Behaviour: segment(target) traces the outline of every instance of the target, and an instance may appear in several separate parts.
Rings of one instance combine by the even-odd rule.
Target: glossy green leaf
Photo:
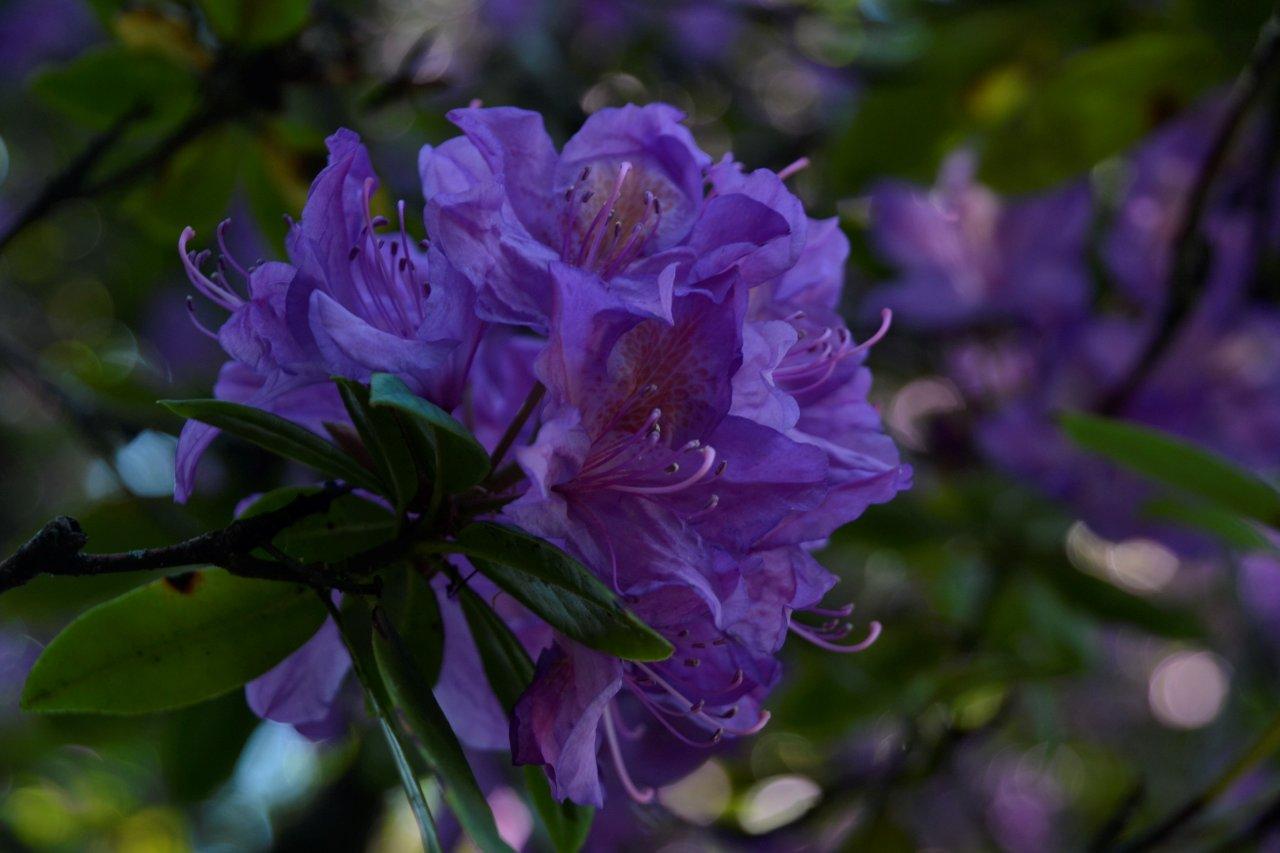
[[[616,596],[573,557],[545,541],[504,525],[482,522],[469,525],[458,534],[456,548],[471,558],[481,572],[559,631],[591,648],[626,659],[644,661],[667,659],[673,650],[668,642],[625,608]]]
[[[311,0],[200,0],[200,4],[205,12],[211,26],[220,38],[247,46],[258,47],[281,41],[295,34],[306,22],[310,13]]]
[[[37,712],[145,713],[186,706],[226,693],[267,671],[312,636],[324,620],[324,610],[311,589],[297,585],[235,577],[221,570],[208,569],[154,582],[90,609],[55,637],[37,661],[22,693],[22,707]]]
[[[417,494],[419,483],[418,470],[394,412],[384,407],[372,407],[369,389],[359,383],[343,378],[335,378],[335,382],[350,417],[384,485],[384,492],[392,498],[397,508],[404,509]]]
[[[273,544],[301,563],[338,562],[391,540],[396,535],[397,519],[384,507],[353,494],[347,494],[334,498],[326,512],[307,516],[275,536]],[[318,487],[287,487],[269,492],[260,497],[240,515],[247,518],[283,507],[300,495],[319,491]]]
[[[479,652],[487,679],[504,709],[511,714],[520,696],[533,680],[534,666],[523,646],[503,620],[470,588],[464,585],[459,594],[459,600]],[[569,802],[558,802],[553,795],[544,770],[538,766],[529,765],[524,768],[526,790],[557,853],[571,853],[581,849],[590,830],[596,810]]]
[[[335,614],[334,619],[352,662],[353,670],[378,721],[380,731],[391,754],[403,789],[418,826],[425,853],[439,853],[441,847],[438,838],[438,830],[422,790],[420,779],[430,773],[418,751],[406,751],[396,727],[391,725],[392,702],[379,671],[373,648],[373,628],[370,607],[361,599],[348,599],[347,604],[340,613]]]
[[[200,399],[196,400],[165,400],[160,403],[182,417],[200,421],[258,445],[269,451],[299,462],[326,474],[375,492],[381,490],[377,478],[354,459],[311,432],[287,420],[259,409],[221,400]]]
[[[400,565],[384,576],[382,598],[386,611],[413,657],[418,669],[429,685],[434,686],[439,677],[444,645],[443,622],[436,593],[430,584],[414,566]]]
[[[1272,485],[1221,457],[1186,441],[1153,429],[1126,422],[1077,413],[1062,416],[1062,425],[1068,436],[1083,449],[1106,456],[1113,461],[1146,476],[1190,493],[1212,504],[1272,526],[1280,525],[1280,493]]]
[[[374,374],[371,380],[371,402],[376,407],[384,406],[400,410],[429,426],[440,448],[439,456],[444,464],[443,478],[448,492],[459,492],[482,482],[489,472],[490,464],[488,453],[462,424],[441,408],[412,393],[402,381],[388,374]]]
[[[492,813],[452,729],[421,672],[417,669],[414,657],[383,612],[374,610],[373,648],[378,667],[392,703],[392,717],[401,734],[424,756],[439,776],[444,786],[444,796],[463,828],[481,849],[487,851],[510,851],[509,847],[499,837]]]

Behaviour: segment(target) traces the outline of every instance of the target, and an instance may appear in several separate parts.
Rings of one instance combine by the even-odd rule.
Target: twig
[[[1227,96],[1225,114],[1180,209],[1180,217],[1170,246],[1174,254],[1168,280],[1168,295],[1155,333],[1150,337],[1126,378],[1105,396],[1099,407],[1101,413],[1114,414],[1125,404],[1154,368],[1194,306],[1207,264],[1206,250],[1198,235],[1210,189],[1230,150],[1231,144],[1249,109],[1261,91],[1280,54],[1280,14],[1273,13],[1263,25],[1251,57]]]
[[[507,428],[491,455],[491,470],[497,470],[506,453],[514,442],[535,408],[541,401],[547,389],[540,380],[533,387],[528,394],[521,407]]]
[[[112,148],[132,123],[146,114],[147,110],[140,106],[125,112],[106,130],[93,139],[77,157],[47,183],[42,190],[0,234],[0,252],[20,233],[62,202],[80,196],[87,177],[103,154]]]
[[[1190,799],[1165,819],[1118,848],[1126,853],[1132,853],[1153,848],[1177,832],[1186,824],[1198,816],[1248,772],[1280,748],[1280,714],[1278,714],[1249,749],[1234,762],[1204,790]]]
[[[0,593],[18,587],[42,574],[66,576],[88,576],[160,569],[199,564],[214,564],[241,576],[315,583],[317,578],[294,567],[253,557],[251,551],[267,544],[284,529],[308,516],[324,512],[336,498],[350,491],[350,486],[327,484],[321,491],[300,496],[281,508],[249,518],[236,520],[227,526],[168,546],[119,553],[97,554],[81,553],[89,539],[75,519],[61,516],[50,521],[13,555],[0,563]],[[328,584],[336,588],[346,585],[339,580]]]
[[[1228,851],[1255,850],[1259,848],[1259,842],[1280,824],[1280,797],[1276,797],[1245,827],[1238,833],[1228,838],[1216,849],[1224,853]]]
[[[102,412],[83,405],[65,389],[45,376],[34,357],[23,348],[0,334],[0,364],[6,367],[34,393],[55,405],[62,412],[88,448],[109,462],[113,461],[115,452],[134,425],[121,423],[114,418],[104,418]]]
[[[1118,837],[1122,834],[1144,799],[1146,794],[1146,785],[1140,780],[1124,797],[1106,821],[1102,823],[1091,841],[1088,850],[1093,851],[1104,851],[1110,849]]]

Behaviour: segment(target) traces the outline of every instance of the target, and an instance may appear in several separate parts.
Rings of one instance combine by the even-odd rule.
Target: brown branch
[[[540,381],[535,383],[513,419],[507,428],[491,455],[491,470],[496,471],[504,456],[516,439],[530,416],[542,399],[546,391],[545,385]]]
[[[89,576],[162,569],[201,564],[217,565],[241,576],[278,580],[295,581],[363,591],[363,584],[349,582],[345,576],[325,577],[307,567],[272,562],[252,556],[253,550],[267,545],[283,530],[306,517],[325,512],[336,498],[350,491],[350,486],[329,483],[319,492],[301,495],[283,507],[260,515],[234,521],[230,525],[168,546],[117,553],[82,554],[88,539],[76,519],[61,516],[49,522],[14,554],[0,564],[0,592],[21,586],[41,574],[63,576]]]
[[[93,139],[77,157],[47,183],[38,195],[0,233],[0,252],[20,233],[62,202],[81,196],[88,176],[103,155],[116,144],[132,123],[144,116],[147,111],[145,107],[135,107],[122,115],[106,130]]]
[[[1105,396],[1098,408],[1103,414],[1114,414],[1120,410],[1150,374],[1175,338],[1185,319],[1192,312],[1206,275],[1209,261],[1207,248],[1198,235],[1210,190],[1229,152],[1234,138],[1250,108],[1263,89],[1280,56],[1280,13],[1273,13],[1262,27],[1253,53],[1228,94],[1224,116],[1180,209],[1178,225],[1170,245],[1173,254],[1168,283],[1168,297],[1161,310],[1160,321],[1124,380]]]

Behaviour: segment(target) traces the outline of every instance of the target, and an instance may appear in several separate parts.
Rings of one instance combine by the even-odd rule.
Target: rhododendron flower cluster
[[[543,765],[559,798],[602,803],[601,755],[636,800],[653,795],[626,767],[638,739],[663,738],[689,750],[757,732],[767,723],[766,697],[780,677],[778,653],[789,633],[835,651],[859,651],[875,639],[880,625],[868,621],[851,640],[850,606],[821,608],[835,580],[812,556],[834,530],[908,486],[910,478],[869,399],[868,352],[888,327],[889,312],[855,336],[837,314],[848,246],[835,221],[810,219],[780,173],[711,158],[699,149],[676,108],[656,104],[599,111],[558,150],[535,113],[509,108],[467,108],[448,114],[462,134],[420,154],[425,240],[401,201],[391,217],[376,215],[378,183],[363,145],[347,130],[329,138],[329,158],[287,240],[289,260],[246,267],[233,257],[188,252],[189,228],[179,243],[193,285],[230,315],[215,334],[229,357],[214,391],[218,397],[268,410],[324,435],[348,418],[329,378],[363,380],[387,372],[465,424],[496,458],[487,517],[550,541],[578,559],[675,649],[667,660],[645,663],[618,659],[559,635],[509,600],[498,608],[536,661],[535,677],[508,720],[488,687],[475,646],[444,576],[434,579],[445,625],[445,660],[434,692],[463,741],[474,748],[509,747],[516,763]],[[317,737],[333,734],[351,705],[341,701],[350,663],[331,625],[248,689],[254,710]],[[197,462],[216,433],[193,423],[181,435],[177,497],[184,500],[194,488]],[[458,573],[488,598],[496,591],[455,556]]]
[[[1203,539],[1140,516],[1152,486],[1072,447],[1055,422],[1061,410],[1097,410],[1183,436],[1259,471],[1274,471],[1278,452],[1280,317],[1261,291],[1257,261],[1278,237],[1263,200],[1276,189],[1266,174],[1265,140],[1258,125],[1246,125],[1213,179],[1194,238],[1204,249],[1195,303],[1148,365],[1143,354],[1166,320],[1178,231],[1189,191],[1203,167],[1224,114],[1224,101],[1212,99],[1161,128],[1123,160],[1122,183],[1114,200],[1093,191],[1085,179],[1037,196],[1004,200],[975,181],[973,155],[962,151],[949,158],[933,191],[887,181],[872,192],[872,238],[883,256],[899,269],[898,278],[869,294],[869,306],[889,305],[907,325],[946,332],[952,343],[944,352],[947,370],[975,413],[975,446],[989,461],[1068,504],[1096,530],[1111,539],[1153,534],[1177,550],[1200,550]],[[1094,248],[1106,287],[1094,284]]]

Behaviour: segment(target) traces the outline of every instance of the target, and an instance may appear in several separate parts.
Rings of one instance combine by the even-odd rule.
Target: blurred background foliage
[[[867,246],[865,191],[882,177],[930,183],[945,155],[966,144],[982,152],[981,179],[999,192],[1032,192],[1093,172],[1239,71],[1270,8],[1258,0],[809,0],[198,0],[2,0],[0,18],[0,535],[6,554],[52,514],[76,513],[99,551],[161,544],[226,521],[239,496],[299,475],[246,445],[226,441],[208,461],[209,487],[183,512],[170,501],[175,420],[152,401],[206,395],[222,357],[189,323],[176,241],[183,225],[206,235],[228,214],[237,255],[265,259],[282,251],[282,213],[298,214],[332,129],[347,125],[364,136],[393,197],[416,198],[416,149],[454,135],[443,113],[473,100],[538,109],[561,140],[592,110],[629,101],[668,100],[684,109],[704,149],[775,169],[809,156],[793,185],[817,217],[839,213],[856,249],[849,273],[851,305],[888,271]],[[639,809],[616,796],[592,836],[597,849],[1086,849],[1118,821],[1153,824],[1209,785],[1264,731],[1280,697],[1277,631],[1243,604],[1232,560],[1181,558],[1151,542],[1106,543],[1021,485],[963,454],[947,453],[905,408],[901,394],[940,371],[935,339],[897,332],[872,355],[878,398],[917,469],[915,490],[842,530],[823,559],[845,579],[837,591],[887,628],[872,652],[849,659],[792,643],[772,725],[662,794],[663,809]],[[248,713],[239,692],[185,711],[142,719],[28,716],[17,711],[15,671],[73,614],[140,581],[131,577],[42,579],[0,599],[0,849],[68,851],[295,850],[413,850],[417,836],[380,743],[359,737],[320,748]],[[1266,839],[1267,827],[1249,828],[1280,790],[1276,772],[1260,760],[1203,810],[1187,845]],[[494,766],[492,802],[506,831],[537,849],[531,815]]]

